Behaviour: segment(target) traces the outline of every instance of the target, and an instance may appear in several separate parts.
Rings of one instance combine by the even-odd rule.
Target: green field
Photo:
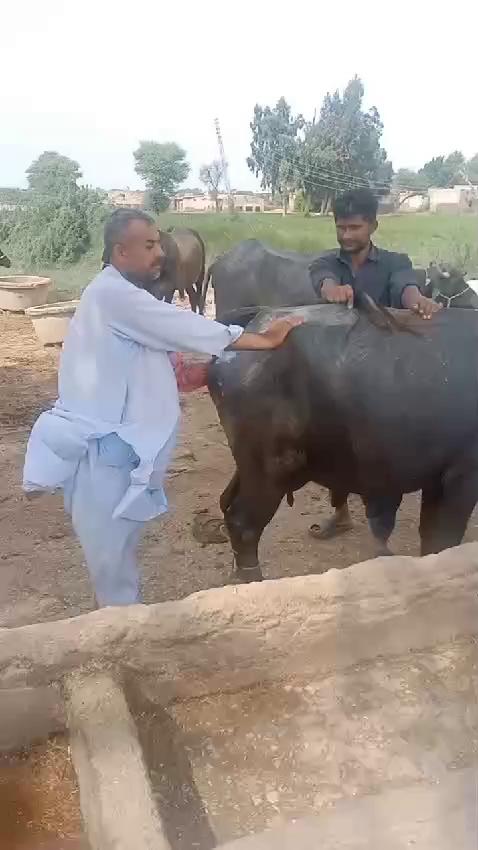
[[[331,218],[312,217],[308,218],[298,215],[283,216],[268,214],[244,214],[233,216],[218,214],[194,214],[190,215],[164,214],[158,218],[161,227],[178,226],[192,227],[199,231],[205,241],[209,261],[243,239],[255,238],[277,247],[306,252],[319,252],[335,246],[334,224]],[[376,242],[384,247],[409,253],[415,265],[426,266],[432,259],[463,264],[469,275],[478,276],[478,217],[471,215],[461,215],[401,214],[381,217]],[[25,272],[46,274],[51,277],[62,298],[79,293],[99,269],[101,252],[101,239],[98,233],[95,249],[76,265],[63,268],[14,269],[13,272]]]

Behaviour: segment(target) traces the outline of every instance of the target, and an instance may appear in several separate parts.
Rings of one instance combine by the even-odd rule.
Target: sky
[[[134,170],[133,152],[140,140],[175,141],[184,146],[192,170],[186,184],[199,186],[199,166],[218,157],[214,118],[220,120],[233,189],[258,188],[245,160],[249,152],[251,119],[255,102],[273,105],[283,94],[295,110],[310,119],[328,90],[342,89],[355,73],[365,82],[365,106],[376,105],[384,123],[383,143],[395,167],[419,167],[433,156],[459,149],[469,157],[478,151],[477,60],[478,2],[459,0],[446,6],[430,0],[391,2],[344,0],[340,3],[270,0],[170,0],[140,0],[139,4],[122,0],[16,0],[1,7],[0,186],[25,186],[25,169],[44,150],[56,150],[79,161],[86,183],[105,188],[141,188],[141,182]]]

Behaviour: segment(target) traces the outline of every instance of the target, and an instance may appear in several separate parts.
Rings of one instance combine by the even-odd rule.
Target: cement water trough
[[[59,844],[57,849],[126,850],[226,850],[410,850],[476,850],[476,775],[478,744],[478,542],[428,558],[390,557],[323,574],[205,591],[179,601],[121,609],[109,608],[68,620],[0,630],[0,700],[3,730],[9,729],[9,750],[65,726],[77,781],[84,828],[75,845]],[[31,711],[30,725],[25,712],[21,735],[15,742],[15,711],[7,712],[11,696],[22,694]]]
[[[79,300],[70,300],[72,301],[58,302],[31,307],[25,310],[26,315],[30,318],[36,335],[40,343],[44,346],[62,344],[66,335],[70,321],[74,314],[79,303]]]
[[[51,279],[45,277],[18,275],[0,276],[0,309],[13,312],[22,312],[31,307],[45,304],[48,297],[48,292],[51,285]]]

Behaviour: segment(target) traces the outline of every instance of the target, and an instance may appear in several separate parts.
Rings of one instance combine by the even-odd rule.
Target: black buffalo
[[[467,284],[463,272],[452,265],[447,263],[441,263],[439,264],[431,263],[428,270],[428,278],[425,293],[428,297],[432,298],[446,308],[453,307],[478,309],[478,296],[472,288]]]
[[[0,247],[0,266],[2,266],[8,268],[11,266],[11,261],[3,251]]]
[[[215,297],[216,317],[219,321],[237,320],[237,311],[246,308],[264,306],[270,307],[293,306],[317,303],[318,299],[312,285],[309,273],[309,266],[316,255],[276,250],[256,240],[252,239],[240,243],[214,261],[207,273],[199,305],[204,309],[208,284],[212,282]]]
[[[367,505],[370,499],[400,498],[403,493],[422,491],[420,530],[422,554],[433,553],[460,543],[478,498],[478,314],[473,311],[445,310],[427,324],[413,314],[368,308],[364,311],[333,305],[318,305],[302,309],[307,322],[295,330],[278,352],[230,352],[210,365],[209,388],[236,462],[236,472],[220,500],[241,580],[261,580],[257,547],[264,528],[272,519],[282,499],[312,480],[335,493],[357,493]],[[250,330],[263,328],[272,317],[288,311],[264,311],[251,323]]]
[[[220,321],[237,323],[244,327],[251,318],[257,314],[258,308],[315,304],[321,302],[311,282],[310,266],[317,255],[286,251],[278,251],[255,240],[247,240],[238,244],[215,261],[206,276],[202,299],[204,305],[208,283],[211,279],[214,290],[216,307],[216,318]],[[352,522],[348,512],[346,491],[330,493],[331,504],[336,514],[320,526],[314,524],[311,529],[313,536],[319,539],[326,539],[352,527]],[[418,286],[423,290],[426,284],[427,272],[423,269],[415,269]],[[387,551],[387,540],[373,537],[376,553]]]

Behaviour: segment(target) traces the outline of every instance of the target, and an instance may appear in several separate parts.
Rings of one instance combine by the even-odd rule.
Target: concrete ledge
[[[135,727],[121,689],[108,674],[100,674],[87,677],[71,675],[65,683],[72,760],[77,774],[80,788],[80,805],[88,839],[92,850],[170,850],[154,802]]]
[[[412,786],[354,800],[341,801],[333,808],[315,817],[300,819],[264,833],[244,838],[222,846],[220,850],[302,850],[408,850],[412,847],[421,850],[476,850],[476,787],[478,772],[472,769],[459,772],[435,786]]]
[[[426,558],[393,557],[366,562],[341,571],[333,570],[320,575],[223,588],[201,592],[180,601],[155,605],[105,609],[73,619],[0,630],[0,688],[47,685],[79,668],[100,669],[120,667],[144,680],[153,680],[165,703],[176,698],[188,698],[226,690],[235,690],[301,672],[301,676],[321,675],[381,656],[394,656],[478,633],[478,543],[473,543]]]

